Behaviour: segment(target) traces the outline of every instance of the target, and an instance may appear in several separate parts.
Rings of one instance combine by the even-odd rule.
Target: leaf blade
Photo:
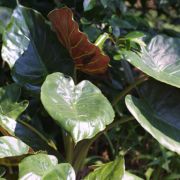
[[[93,137],[100,131],[104,129],[106,125],[110,124],[113,120],[114,116],[114,112],[111,106],[105,97],[103,96],[98,88],[88,81],[83,81],[76,86],[74,84],[72,78],[68,77],[64,77],[64,75],[60,73],[53,73],[47,77],[41,89],[41,100],[45,108],[48,112],[53,118],[56,122],[60,126],[70,133],[76,143],[83,139],[88,139]]]
[[[128,51],[124,51],[123,53],[126,60],[145,73],[154,78],[162,82],[164,82],[171,85],[176,87],[180,87],[180,70],[179,72],[180,66],[180,53],[179,49],[180,43],[180,39],[178,38],[173,38],[159,35],[154,37],[151,41],[148,46],[148,51],[144,48],[142,48],[142,55],[140,55],[140,56],[133,52]]]
[[[75,173],[71,165],[67,163],[64,163],[58,164],[58,161],[55,156],[44,154],[38,154],[34,155],[24,158],[19,165],[19,178],[20,180],[29,179],[40,179],[44,180],[53,179],[60,179],[64,180],[68,179],[75,180]]]
[[[86,179],[84,180],[104,180],[111,179],[113,180],[118,179],[122,179],[123,176],[125,171],[124,163],[124,159],[120,156],[118,157],[113,161],[102,165],[98,168],[96,169],[84,178]]]
[[[179,89],[160,83],[152,81],[150,84],[146,84],[142,87],[144,92],[143,93],[143,98],[139,99],[129,95],[125,99],[126,105],[132,114],[144,129],[150,133],[158,142],[167,148],[180,154],[180,129],[179,116],[180,118],[179,110],[179,106],[177,102],[179,95]]]
[[[21,160],[23,158],[29,154],[30,148],[30,147],[20,140],[13,137],[7,136],[3,136],[1,137],[0,138],[0,161],[1,165],[17,165]]]
[[[72,72],[73,66],[71,59],[68,54],[66,50],[60,45],[54,34],[51,30],[49,25],[41,14],[35,10],[18,5],[14,11],[10,22],[3,35],[3,39],[2,56],[3,60],[7,62],[12,69],[12,75],[14,80],[21,85],[25,86],[29,90],[33,92],[40,92],[40,87],[44,80],[47,74],[54,72],[59,71],[69,74],[73,73]]]
[[[37,154],[35,155],[34,155],[24,158],[19,165],[19,179],[26,179],[25,177],[31,178],[35,178],[39,177],[39,178],[45,174],[47,170],[51,169],[52,168],[56,165],[57,165],[58,161],[55,156],[48,155],[44,154]]]
[[[73,60],[74,60],[75,66],[77,69],[85,73],[93,75],[98,74],[102,74],[106,73],[108,66],[108,64],[110,60],[108,56],[103,54],[98,47],[91,43],[89,41],[87,37],[84,33],[79,30],[79,27],[76,21],[74,21],[73,16],[72,10],[66,7],[64,7],[60,9],[56,9],[52,11],[48,14],[48,17],[52,23],[53,26],[57,34],[57,36],[62,45],[67,48]]]

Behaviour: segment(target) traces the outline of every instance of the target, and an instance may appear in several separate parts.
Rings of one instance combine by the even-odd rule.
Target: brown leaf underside
[[[71,56],[74,61],[76,68],[81,71],[88,74],[104,74],[107,70],[109,61],[110,61],[109,57],[107,55],[103,55],[100,49],[89,41],[87,37],[84,33],[80,32],[78,24],[73,18],[73,14],[71,10],[67,7],[64,7],[60,9],[56,9],[52,11],[48,14],[48,17],[52,23],[53,27],[55,30],[57,34],[59,40],[64,47],[67,48]]]

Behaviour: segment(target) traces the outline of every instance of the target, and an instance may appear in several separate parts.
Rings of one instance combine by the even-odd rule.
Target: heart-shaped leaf
[[[92,172],[86,177],[85,176],[85,180],[108,180],[112,179],[110,180],[122,179],[123,176],[125,171],[124,161],[123,157],[119,156],[121,157],[118,157],[113,161],[102,165],[98,168],[96,169]]]
[[[147,74],[158,80],[177,87],[180,87],[180,49],[179,51],[180,43],[180,39],[178,38],[173,38],[165,36],[157,35],[159,36],[154,37],[149,44],[147,51],[144,47],[142,50],[142,55],[140,56],[133,52],[129,51],[125,51],[123,52],[126,60],[127,60],[142,71]]]
[[[12,69],[12,75],[14,80],[20,84],[25,86],[29,90],[35,92],[39,92],[41,84],[42,84],[47,74],[59,71],[64,73],[71,74],[72,73],[73,63],[66,50],[59,43],[55,35],[51,30],[49,25],[41,14],[29,8],[26,8],[18,4],[12,15],[10,23],[5,30],[3,37],[2,57],[4,61],[6,61]]]
[[[74,21],[73,16],[72,10],[66,7],[64,7],[60,9],[56,9],[49,13],[48,17],[52,23],[55,30],[57,34],[59,40],[63,46],[67,48],[70,54],[74,61],[76,68],[86,73],[91,74],[104,74],[108,68],[108,64],[110,60],[108,56],[103,54],[99,48],[93,44],[89,42],[89,41],[86,35],[80,31],[77,22]]]
[[[36,154],[38,155],[34,155],[24,158],[23,160],[19,165],[19,178],[20,180],[29,179],[40,179],[45,180],[56,179],[67,180],[67,179],[71,180],[75,180],[75,173],[71,165],[67,163],[57,164],[58,163],[57,159],[53,156],[48,155],[44,154]]]
[[[3,165],[9,165],[7,164],[13,165],[17,165],[17,164],[24,156],[28,154],[30,149],[29,146],[28,146],[20,140],[17,139],[13,137],[7,136],[2,136],[4,137],[0,137],[0,164]]]
[[[130,95],[126,96],[126,104],[129,110],[144,129],[150,133],[158,142],[167,148],[180,154],[180,103],[179,105],[180,99],[180,91],[179,89],[156,81],[152,81],[146,83],[141,86],[140,91],[142,95],[142,99],[138,99]]]
[[[75,85],[71,77],[66,77],[61,73],[53,73],[47,77],[41,88],[41,100],[45,108],[55,121],[62,127],[71,134],[73,138],[76,143],[81,140],[86,139],[92,138],[100,131],[104,130],[105,126],[109,124],[113,121],[114,116],[114,112],[110,104],[106,98],[102,94],[100,90],[94,85],[90,82],[85,80],[75,86]]]

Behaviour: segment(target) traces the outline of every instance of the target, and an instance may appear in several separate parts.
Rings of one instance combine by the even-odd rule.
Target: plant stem
[[[77,69],[75,68],[74,67],[73,78],[75,85],[77,84]]]
[[[114,122],[107,126],[105,130],[103,131],[107,131],[117,126],[118,125],[120,125],[133,120],[136,119],[132,116],[125,116],[127,117],[122,117],[121,120],[114,121]]]
[[[63,134],[64,144],[66,155],[66,161],[70,163],[71,164],[72,164],[73,158],[74,144],[72,137],[67,133],[64,131]]]
[[[12,176],[13,172],[14,174],[12,166],[8,166],[9,171],[9,175],[10,173]]]
[[[47,140],[47,138],[41,133],[32,126],[25,122],[21,120],[17,120],[18,123],[19,121],[19,123],[24,125],[26,127],[32,131],[36,134],[50,146],[54,149],[57,150],[57,148],[53,141],[51,140]]]
[[[68,149],[66,158],[69,163],[72,164],[73,159],[73,155],[74,145],[72,138],[71,139],[70,135],[68,135],[68,146],[67,147]]]
[[[90,147],[93,142],[93,140],[91,139],[86,139],[88,140],[84,140],[78,143],[75,149],[73,164],[73,166],[75,170],[75,172],[77,172],[83,168],[85,159],[88,153]]]
[[[142,83],[147,80],[148,80],[148,78],[145,74],[145,76],[143,76],[138,79],[133,83],[126,88],[122,91],[121,91],[117,97],[116,97],[112,103],[113,107],[114,106],[128,93],[134,88]]]
[[[107,140],[111,150],[112,157],[114,157],[115,153],[115,150],[110,138],[107,133],[108,132],[104,132],[104,135]]]

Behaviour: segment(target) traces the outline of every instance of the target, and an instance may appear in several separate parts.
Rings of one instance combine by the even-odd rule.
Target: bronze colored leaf
[[[73,14],[71,10],[67,7],[64,7],[60,9],[56,9],[52,11],[48,14],[48,17],[52,23],[53,27],[55,30],[57,34],[59,40],[63,46],[67,48],[71,56],[74,61],[76,68],[81,71],[88,74],[104,74],[108,68],[108,64],[110,60],[108,56],[103,54],[100,49],[89,41],[87,36],[82,32],[79,29],[78,23],[73,19]]]

